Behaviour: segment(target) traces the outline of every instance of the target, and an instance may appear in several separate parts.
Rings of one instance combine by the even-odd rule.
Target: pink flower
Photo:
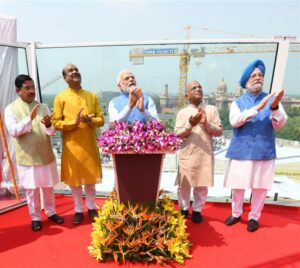
[[[103,153],[141,153],[139,154],[148,153],[155,153],[174,152],[179,149],[180,145],[182,141],[175,133],[171,132],[165,132],[164,127],[159,121],[151,121],[145,124],[140,121],[136,121],[131,124],[124,122],[114,122],[114,128],[109,129],[103,132],[99,138],[97,139],[98,145],[102,150]]]

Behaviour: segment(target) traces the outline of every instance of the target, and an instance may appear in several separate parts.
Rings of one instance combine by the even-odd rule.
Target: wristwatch
[[[272,110],[278,110],[279,106],[279,105],[274,106],[276,107],[272,107],[270,106],[271,111]]]

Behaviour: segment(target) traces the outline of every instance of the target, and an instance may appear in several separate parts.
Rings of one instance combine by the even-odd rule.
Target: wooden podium
[[[150,209],[154,208],[158,200],[163,160],[165,153],[133,154],[123,153],[125,154],[113,154],[114,168],[116,183],[116,189],[120,203],[135,205],[138,204],[144,207],[148,207]]]

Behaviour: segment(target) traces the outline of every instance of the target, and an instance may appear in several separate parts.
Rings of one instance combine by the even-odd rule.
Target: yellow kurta
[[[55,129],[62,131],[63,145],[61,163],[61,180],[72,186],[79,186],[85,184],[94,184],[101,181],[102,175],[101,165],[99,151],[96,140],[96,127],[100,127],[104,125],[104,120],[103,113],[96,94],[87,91],[83,89],[75,90],[68,88],[55,97],[52,121]],[[87,115],[94,114],[91,124],[81,123],[77,127],[75,124],[77,113],[84,107],[82,114]]]
[[[212,136],[221,136],[223,129],[216,106],[208,105],[205,106],[205,111],[207,119],[207,124],[203,126],[199,124],[193,127],[189,123],[190,116],[195,116],[199,109],[195,106],[191,105],[181,110],[180,110],[176,118],[175,131],[179,136],[184,137],[184,139],[179,152],[179,162],[178,173],[175,185],[179,185],[182,187],[190,187],[213,186],[214,164],[214,156],[213,151]]]

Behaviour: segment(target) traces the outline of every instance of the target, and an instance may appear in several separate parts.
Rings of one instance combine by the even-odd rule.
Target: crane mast
[[[190,60],[189,44],[185,44],[183,49],[180,53],[180,61],[179,65],[180,73],[179,77],[178,96],[177,108],[178,110],[181,108],[186,106],[185,92],[185,88],[188,80],[188,72]],[[186,37],[184,38],[188,41],[190,33],[191,27],[190,25],[186,27],[185,26],[186,33]]]

